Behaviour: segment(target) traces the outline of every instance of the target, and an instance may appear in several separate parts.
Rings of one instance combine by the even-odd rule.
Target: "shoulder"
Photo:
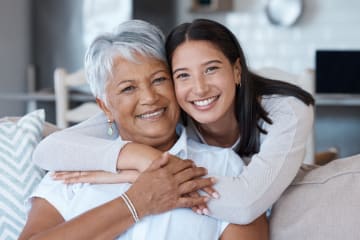
[[[290,114],[300,112],[312,111],[313,110],[313,106],[311,105],[307,105],[299,99],[295,97],[291,96],[270,95],[268,96],[263,96],[262,99],[261,103],[265,110],[269,112],[269,113],[278,111],[287,112]]]
[[[314,112],[314,107],[311,105],[307,105],[299,99],[295,97],[289,96],[269,95],[271,96],[263,96],[261,103],[264,108],[268,113],[270,118],[275,122],[277,119],[286,118],[286,119],[290,118],[297,121],[313,122]]]
[[[107,126],[107,120],[105,114],[101,112],[88,119],[77,124],[66,129],[63,130],[68,131],[82,131],[82,129],[97,128],[102,128],[105,126]]]
[[[98,113],[92,117],[80,123],[52,134],[49,137],[63,138],[68,140],[72,137],[77,136],[87,136],[105,139],[114,139],[118,137],[117,127],[114,127],[114,133],[111,137],[106,134],[109,125],[108,124],[107,119],[104,113]]]

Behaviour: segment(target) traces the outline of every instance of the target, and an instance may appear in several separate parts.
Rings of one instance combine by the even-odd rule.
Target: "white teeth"
[[[164,108],[155,112],[144,114],[138,116],[143,119],[144,119],[157,117],[161,115],[165,110]]]
[[[212,97],[205,100],[197,101],[193,101],[194,104],[198,106],[202,106],[200,107],[208,105],[215,101],[215,99],[218,97],[214,96],[216,97]]]

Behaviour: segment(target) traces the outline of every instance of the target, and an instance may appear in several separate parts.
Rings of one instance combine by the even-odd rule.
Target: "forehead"
[[[154,73],[159,71],[168,72],[168,67],[165,62],[154,57],[149,56],[145,56],[138,54],[134,54],[134,58],[130,59],[119,56],[115,57],[113,63],[113,74],[116,78],[121,77],[121,78],[128,77],[126,78],[133,76],[134,79],[137,76],[143,76],[150,75]]]
[[[172,59],[172,64],[174,65],[178,65],[176,64],[182,65],[186,64],[188,65],[195,61],[199,61],[199,58],[203,59],[214,58],[226,59],[226,57],[217,45],[209,41],[203,40],[189,40],[185,42],[178,46],[174,52]]]

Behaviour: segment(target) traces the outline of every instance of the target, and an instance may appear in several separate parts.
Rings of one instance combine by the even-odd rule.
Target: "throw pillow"
[[[45,115],[44,110],[37,110],[28,114],[21,118],[16,122],[6,121],[0,123],[0,239],[17,239],[26,221],[27,211],[24,203],[27,198],[40,181],[44,174],[43,170],[35,166],[32,162],[32,154],[35,147],[41,139]]]

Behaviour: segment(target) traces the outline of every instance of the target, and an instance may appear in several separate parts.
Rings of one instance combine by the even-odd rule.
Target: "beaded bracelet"
[[[132,215],[133,219],[134,219],[135,223],[139,222],[140,220],[138,216],[137,212],[132,202],[129,198],[126,193],[123,193],[121,196],[121,197],[125,203],[129,210]]]

